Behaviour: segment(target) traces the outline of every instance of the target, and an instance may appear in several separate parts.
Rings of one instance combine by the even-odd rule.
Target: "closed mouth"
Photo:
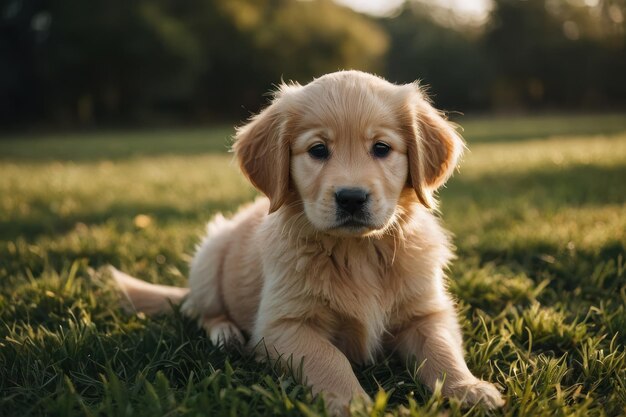
[[[341,221],[333,228],[337,229],[342,228],[352,229],[369,228],[367,229],[372,228],[372,225],[364,220],[359,219],[351,217]]]

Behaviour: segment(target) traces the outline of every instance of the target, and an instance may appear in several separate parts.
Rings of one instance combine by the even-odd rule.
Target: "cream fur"
[[[228,220],[219,215],[208,225],[208,234],[198,248],[190,267],[189,292],[182,303],[183,313],[198,320],[216,344],[248,339],[248,347],[262,346],[259,357],[270,356],[285,363],[302,364],[303,378],[317,394],[322,392],[334,413],[343,413],[354,396],[368,398],[352,372],[351,363],[373,362],[383,349],[396,350],[401,356],[423,362],[419,376],[430,387],[443,380],[443,392],[471,404],[481,401],[490,408],[504,404],[496,387],[471,375],[463,357],[461,332],[453,304],[444,284],[444,269],[453,256],[449,238],[429,208],[434,204],[433,192],[452,174],[464,145],[452,126],[426,101],[417,85],[396,86],[372,75],[349,70],[322,77],[305,86],[282,86],[271,105],[238,131],[234,149],[246,176],[270,198],[260,198]],[[370,193],[368,226],[357,228],[336,227],[334,193],[343,186],[366,188]],[[179,302],[185,294],[183,290],[158,286],[138,286],[134,279],[114,271],[118,284],[126,290],[132,303],[148,312],[167,311],[169,301]],[[317,143],[324,143],[331,151],[329,159],[321,162],[308,155],[308,149]],[[371,145],[381,140],[391,146],[391,153],[383,158],[372,157]]]

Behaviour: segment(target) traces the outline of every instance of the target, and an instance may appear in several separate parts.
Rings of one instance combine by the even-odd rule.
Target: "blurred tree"
[[[15,121],[21,122],[31,118],[40,118],[44,112],[44,105],[39,102],[41,87],[41,83],[36,73],[37,69],[35,54],[36,44],[41,41],[37,31],[31,29],[31,19],[40,9],[39,1],[24,3],[16,1],[5,1],[0,4],[0,123],[5,124]],[[37,29],[44,27],[49,21],[39,20]]]
[[[462,28],[451,28],[436,22],[431,15],[433,10],[422,3],[407,4],[398,16],[379,20],[391,38],[390,47],[386,59],[386,76],[397,82],[411,82],[418,79],[427,86],[430,94],[436,101],[438,106],[451,110],[458,110],[470,108],[485,108],[488,104],[487,83],[491,73],[482,50],[477,45],[474,34]]]
[[[26,99],[35,109],[20,107],[20,111],[39,113],[36,109],[44,109],[47,118],[66,123],[90,124],[94,121],[137,120],[146,106],[155,98],[180,96],[182,92],[192,89],[193,79],[202,67],[202,57],[199,53],[199,46],[183,23],[163,13],[157,1],[95,0],[88,2],[78,0],[52,1],[14,1],[10,3],[16,11],[15,15],[5,20],[4,25],[12,32],[21,34],[26,40],[22,46],[31,53],[18,52],[10,62],[18,67],[27,67],[32,73],[28,83],[33,82],[37,89],[32,96]],[[1,84],[11,86],[11,81],[3,78]],[[11,108],[11,103],[3,101],[3,107]]]
[[[382,70],[381,62],[387,47],[386,34],[368,18],[328,0],[306,1],[278,0],[222,0],[218,7],[221,24],[228,23],[229,28],[225,31],[199,25],[205,39],[209,42],[207,47],[212,65],[206,76],[202,91],[209,93],[204,105],[214,113],[233,113],[233,109],[244,108],[239,117],[245,117],[259,108],[259,98],[281,79],[308,82],[314,77],[343,68],[356,68],[368,71]]]
[[[449,110],[483,109],[590,108],[626,105],[626,0],[494,0],[490,19],[483,28],[471,28],[442,17],[446,12],[423,0],[410,0],[396,17],[376,19],[356,13],[329,0],[72,0],[0,0],[0,122],[2,126],[40,122],[79,125],[244,118],[259,108],[262,95],[281,79],[304,82],[333,70],[352,68],[376,72],[400,83],[420,79],[428,86],[438,105]]]
[[[288,0],[191,0],[183,2],[172,0],[95,0],[87,2],[76,0],[9,0],[3,10],[0,29],[5,36],[0,44],[0,73],[0,105],[3,123],[41,118],[69,124],[90,124],[94,122],[138,122],[161,114],[186,115],[199,118],[210,116],[245,116],[258,108],[260,96],[282,77],[303,81],[344,67],[376,70],[386,48],[386,35],[369,19],[327,0],[305,2]]]
[[[601,11],[601,4],[590,6],[586,2],[543,0],[496,0],[484,37],[484,49],[489,54],[496,76],[491,85],[492,105],[501,108],[521,107],[526,108],[539,106],[571,108],[613,104],[626,104],[625,87],[626,54],[623,30],[607,30]],[[610,5],[624,11],[624,3],[620,0],[621,6]]]

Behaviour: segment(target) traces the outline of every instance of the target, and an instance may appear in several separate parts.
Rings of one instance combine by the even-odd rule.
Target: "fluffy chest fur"
[[[442,269],[450,257],[447,238],[432,215],[422,213],[403,228],[403,235],[390,234],[377,238],[341,238],[318,234],[283,235],[264,237],[263,242],[275,242],[272,246],[264,245],[264,250],[272,254],[264,264],[265,280],[263,302],[270,305],[274,319],[303,320],[325,334],[354,362],[371,362],[381,349],[386,332],[392,328],[401,326],[406,319],[440,304],[441,290]],[[419,231],[430,237],[428,241],[421,240]],[[277,230],[269,226],[266,231]]]
[[[302,276],[303,291],[311,308],[311,313],[328,328],[335,343],[348,357],[357,362],[371,361],[381,346],[380,342],[386,327],[394,299],[384,284],[390,274],[392,254],[387,245],[367,240],[340,240],[327,238],[313,244],[303,244],[298,251],[298,273]]]

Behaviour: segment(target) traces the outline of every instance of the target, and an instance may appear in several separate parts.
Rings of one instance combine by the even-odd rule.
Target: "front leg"
[[[262,339],[271,358],[280,360],[283,366],[292,366],[296,370],[302,363],[302,382],[311,386],[314,396],[322,392],[329,410],[336,415],[342,415],[347,414],[350,401],[357,396],[367,401],[369,398],[359,383],[346,356],[333,345],[318,329],[300,320],[283,319],[265,326],[255,339]]]
[[[459,327],[454,309],[450,306],[442,311],[415,317],[395,335],[394,339],[398,352],[406,359],[414,358],[422,364],[418,374],[421,380],[433,390],[438,380],[443,382],[442,391],[444,395],[457,398],[469,405],[482,402],[489,408],[495,408],[504,405],[504,401],[500,393],[493,384],[476,378],[469,370],[463,356],[461,331]]]

